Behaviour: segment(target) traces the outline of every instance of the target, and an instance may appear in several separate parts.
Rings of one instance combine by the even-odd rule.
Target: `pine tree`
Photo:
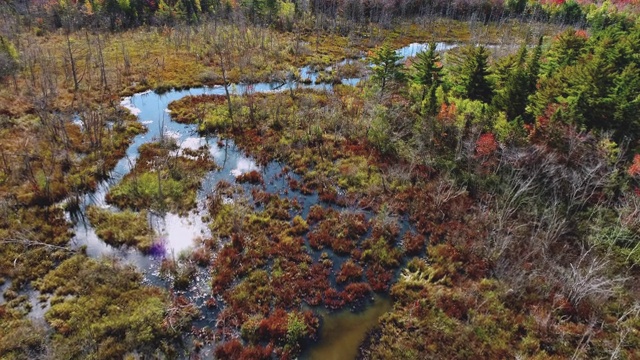
[[[404,80],[403,64],[398,62],[403,58],[388,46],[384,45],[376,51],[372,57],[373,69],[373,79],[380,87],[380,95],[382,96],[389,82],[394,81],[400,82],[400,81]]]
[[[570,29],[557,36],[551,47],[546,55],[546,61],[543,70],[543,76],[548,77],[553,76],[555,72],[567,66],[574,65],[577,61],[584,50],[587,40],[584,36],[572,29]]]
[[[529,96],[535,92],[539,71],[539,62],[541,55],[541,40],[528,60],[528,53],[527,48],[524,44],[516,55],[505,59],[496,65],[495,75],[496,81],[496,88],[495,95],[492,101],[492,105],[499,110],[504,111],[509,121],[519,118],[530,124],[534,118],[526,111],[529,101]]]
[[[625,136],[637,139],[640,135],[640,67],[633,62],[625,68],[614,80],[614,85],[610,95],[615,105],[615,109],[613,115],[617,133],[619,138]]]
[[[540,37],[537,45],[534,50],[532,55],[527,65],[529,76],[529,93],[535,92],[536,88],[536,84],[537,84],[541,69],[540,62],[542,55],[542,49],[543,37]]]
[[[482,46],[476,47],[467,47],[463,49],[461,55],[452,59],[454,66],[452,72],[454,75],[454,94],[461,97],[484,102],[489,103],[493,96],[493,88],[489,80],[490,73],[488,65],[488,60],[489,54],[486,48]]]
[[[423,51],[418,53],[412,65],[412,71],[413,69],[412,78],[413,82],[421,86],[422,90],[421,101],[424,101],[428,90],[433,86],[439,86],[442,82],[442,66],[440,62],[440,56],[436,51],[436,44],[432,42],[429,45],[427,51]]]

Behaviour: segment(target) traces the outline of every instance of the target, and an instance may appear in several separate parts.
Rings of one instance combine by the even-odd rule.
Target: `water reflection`
[[[238,159],[236,167],[232,170],[231,169],[231,174],[237,177],[245,173],[247,173],[253,170],[258,170],[258,168],[255,162],[250,159],[246,158],[241,158],[243,159]]]
[[[200,237],[206,237],[209,233],[207,225],[202,220],[203,213],[198,212],[191,213],[186,216],[182,216],[173,213],[159,214],[151,214],[150,219],[152,228],[156,230],[160,237],[165,251],[173,251],[176,255],[193,248],[194,244],[194,240]]]
[[[139,155],[138,150],[141,145],[168,135],[175,138],[181,149],[196,149],[206,146],[219,169],[208,173],[203,180],[202,187],[197,196],[198,201],[196,210],[184,215],[168,213],[150,215],[150,222],[162,241],[152,256],[145,255],[132,248],[116,248],[102,242],[86,219],[80,216],[76,222],[74,243],[76,247],[85,246],[88,254],[93,257],[110,256],[136,266],[144,273],[146,283],[169,287],[171,283],[160,275],[161,254],[175,258],[193,246],[195,239],[209,235],[208,226],[201,219],[206,213],[205,199],[208,193],[222,180],[233,183],[235,176],[254,170],[260,171],[265,179],[265,190],[298,201],[301,206],[299,214],[306,218],[311,206],[319,202],[318,195],[314,193],[306,195],[289,190],[283,171],[284,165],[274,162],[260,166],[252,159],[241,152],[230,139],[222,141],[216,137],[199,137],[196,125],[178,123],[170,121],[167,111],[168,104],[183,97],[210,94],[224,95],[224,88],[220,86],[179,90],[172,90],[162,95],[149,91],[124,98],[120,104],[137,117],[148,129],[147,133],[136,136],[126,152],[126,156],[118,162],[109,180],[99,184],[97,191],[84,197],[80,206],[82,212],[90,205],[109,207],[105,202],[105,196],[111,186],[119,182],[132,168]],[[308,352],[308,359],[355,359],[358,348],[366,333],[376,324],[379,317],[391,308],[391,301],[387,298],[378,298],[364,311],[356,314],[347,311],[324,316],[324,323],[321,335],[322,340]],[[199,269],[195,281],[185,295],[202,309],[204,316],[196,326],[212,326],[216,311],[208,311],[204,305],[205,299],[211,296],[209,269]],[[301,84],[291,81],[285,84],[280,83],[240,84],[231,87],[231,92],[236,94],[284,91],[294,88],[318,89],[331,91],[334,87],[329,84]],[[425,44],[412,44],[397,51],[404,57],[412,56],[425,48]],[[301,75],[314,81],[318,73],[307,67],[300,69]],[[325,250],[331,257],[337,270],[344,259],[334,256],[330,250]],[[342,84],[357,85],[361,78],[342,79]],[[438,50],[446,50],[456,45],[437,43]],[[297,175],[288,173],[290,177],[298,181],[303,180]],[[372,214],[366,213],[367,220]],[[318,251],[314,258],[321,256]]]
[[[404,59],[412,56],[416,56],[420,52],[426,51],[428,48],[428,43],[412,43],[395,51],[399,55]],[[436,42],[436,51],[440,52],[447,51],[456,47],[460,44],[450,43]]]

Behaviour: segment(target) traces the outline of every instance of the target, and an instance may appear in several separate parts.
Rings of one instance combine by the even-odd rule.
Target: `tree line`
[[[485,46],[467,46],[449,53],[443,60],[434,43],[429,44],[427,50],[417,54],[408,67],[402,60],[402,56],[388,46],[382,46],[373,55],[373,77],[381,97],[392,87],[408,93],[416,101],[420,115],[437,116],[443,102],[447,105],[464,105],[471,114],[486,113],[482,117],[502,116],[508,123],[520,128],[545,129],[554,127],[550,123],[574,126],[584,130],[610,134],[615,141],[637,147],[637,140],[640,136],[640,102],[637,96],[640,92],[640,76],[636,56],[640,49],[640,42],[637,37],[637,25],[624,19],[604,28],[593,26],[590,31],[569,29],[557,35],[547,46],[541,37],[535,47],[524,44],[513,54],[490,62],[491,50]]]
[[[454,1],[434,0],[425,1],[419,0],[83,0],[31,0],[23,1],[9,0],[0,4],[3,13],[17,17],[27,25],[46,30],[64,27],[72,17],[78,26],[106,28],[113,31],[144,25],[170,25],[180,22],[196,23],[206,18],[241,18],[255,23],[284,26],[294,17],[301,19],[312,17],[318,22],[334,23],[337,18],[358,23],[376,22],[390,24],[394,19],[433,16],[442,16],[457,19],[471,19],[485,22],[502,20],[513,17],[573,24],[583,23],[600,6],[573,0],[544,1],[530,0],[503,0],[497,1],[475,0],[458,0]],[[617,0],[612,2],[608,0],[602,6],[610,8],[622,9],[633,8],[629,1]]]

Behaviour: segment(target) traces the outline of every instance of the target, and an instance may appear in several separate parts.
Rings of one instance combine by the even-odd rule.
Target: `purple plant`
[[[163,258],[166,256],[166,252],[165,241],[163,238],[160,238],[155,241],[154,241],[149,249],[149,255],[153,256],[154,257]]]

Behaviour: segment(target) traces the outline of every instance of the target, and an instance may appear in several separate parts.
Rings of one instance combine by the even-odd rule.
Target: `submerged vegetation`
[[[358,351],[366,359],[431,358],[634,358],[640,356],[640,300],[637,289],[640,254],[640,63],[640,23],[634,1],[590,2],[556,1],[455,2],[397,2],[184,1],[132,2],[45,2],[44,6],[9,1],[0,5],[6,26],[0,27],[0,233],[0,357],[14,359],[50,358],[203,357],[246,359],[296,358],[321,337],[322,313],[368,307],[375,294],[389,295],[394,307],[381,317]],[[198,148],[174,139],[161,122],[157,137],[141,140],[145,129],[126,95],[152,89],[157,94],[203,85],[216,86],[204,95],[186,96],[168,104],[170,119],[199,134]],[[154,246],[165,246],[149,218],[169,214],[201,216],[204,229],[191,250],[177,254],[155,254]],[[71,242],[74,223],[90,225],[102,242],[155,256],[159,281],[116,257],[92,258],[92,249]],[[230,152],[238,150],[257,163],[220,174]],[[433,43],[409,53],[394,50],[415,41]],[[195,295],[196,281],[209,283],[211,292]],[[123,174],[111,173],[125,157],[129,165]],[[132,143],[139,154],[126,151]]]

